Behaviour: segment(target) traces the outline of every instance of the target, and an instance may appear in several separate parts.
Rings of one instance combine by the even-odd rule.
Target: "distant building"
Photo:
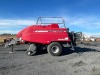
[[[92,35],[91,38],[95,40],[94,41],[100,42],[100,35]]]
[[[90,41],[95,41],[96,39],[96,37],[90,37]]]
[[[100,38],[96,38],[96,41],[99,42],[100,42]]]

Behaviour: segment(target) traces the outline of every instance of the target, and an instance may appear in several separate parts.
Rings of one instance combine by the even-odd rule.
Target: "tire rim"
[[[59,47],[57,46],[53,46],[51,49],[52,52],[54,53],[58,53],[59,51]]]

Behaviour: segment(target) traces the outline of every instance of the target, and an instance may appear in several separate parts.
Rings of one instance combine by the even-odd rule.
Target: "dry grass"
[[[9,38],[16,38],[16,36],[14,35],[3,35],[1,36],[0,37],[0,43],[4,42],[4,39]]]

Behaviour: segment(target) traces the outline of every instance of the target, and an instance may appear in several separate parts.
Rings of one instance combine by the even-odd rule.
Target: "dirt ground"
[[[100,75],[100,51],[99,53],[100,49],[100,43],[92,43],[94,44],[84,45],[80,45],[76,47],[75,46],[75,51],[71,51],[66,48],[64,49],[63,54],[62,56],[56,57],[58,56],[53,56],[49,55],[46,51],[42,51],[37,54],[38,55],[32,56],[27,56],[26,53],[26,48],[29,46],[25,45],[14,46],[14,53],[10,54],[9,52],[11,49],[9,48],[7,49],[1,46],[0,49],[0,75]]]

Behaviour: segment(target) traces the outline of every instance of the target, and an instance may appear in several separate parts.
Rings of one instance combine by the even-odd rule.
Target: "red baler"
[[[40,49],[47,49],[48,53],[54,56],[58,56],[61,55],[62,51],[62,48],[68,45],[74,49],[72,44],[71,41],[70,37],[69,36],[68,31],[65,25],[64,21],[62,17],[49,17],[51,20],[52,18],[55,19],[57,18],[58,20],[59,18],[63,21],[60,23],[44,23],[42,22],[42,18],[44,19],[45,17],[39,17],[36,24],[37,25],[33,25],[26,28],[22,30],[17,34],[17,38],[21,38],[20,39],[25,41],[26,42],[30,43],[30,46],[27,50],[27,55],[32,55],[36,54],[37,51],[40,51]]]

